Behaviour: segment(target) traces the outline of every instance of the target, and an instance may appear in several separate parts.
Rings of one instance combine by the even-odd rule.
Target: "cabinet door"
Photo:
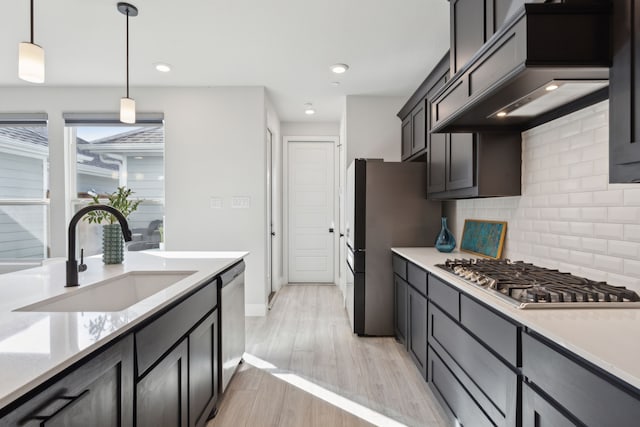
[[[413,287],[408,286],[408,317],[409,321],[408,340],[408,349],[411,356],[422,375],[426,380],[427,374],[427,301],[426,297],[417,292]]]
[[[218,392],[218,311],[214,310],[189,336],[189,426],[204,426],[216,403]]]
[[[609,101],[610,136],[609,140],[610,160],[610,183],[640,182],[640,131],[638,125],[640,121],[640,89],[637,84],[640,80],[640,8],[635,0],[621,0],[614,2],[612,22],[618,23],[612,26],[613,48],[613,63],[610,70]]]
[[[428,167],[427,171],[428,181],[427,194],[431,194],[446,191],[446,185],[445,183],[446,175],[447,146],[448,134],[437,134],[435,133],[430,135],[430,145],[428,153]]]
[[[450,134],[447,149],[447,158],[446,163],[447,169],[445,186],[447,191],[473,187],[474,183],[475,169],[475,139],[474,134]]]
[[[406,282],[395,274],[394,275],[394,292],[395,308],[394,317],[395,333],[397,340],[401,343],[406,345],[407,341],[406,339],[407,333],[407,302],[408,298],[407,294],[408,290],[408,286]]]
[[[412,152],[412,144],[413,146],[412,138],[413,134],[412,127],[412,118],[411,113],[408,117],[403,120],[401,127],[401,159],[404,160],[411,156]]]
[[[136,418],[138,427],[188,427],[188,345],[187,340],[183,339],[178,346],[169,353],[138,382],[137,387]]]
[[[411,153],[415,154],[423,150],[427,147],[427,135],[426,126],[427,122],[426,109],[426,101],[422,100],[411,113],[412,119],[412,148]]]
[[[485,33],[485,1],[481,0],[451,0],[450,4],[451,46],[451,75],[453,75],[463,67],[482,46],[486,40]]]
[[[522,427],[539,427],[543,426],[558,427],[574,427],[577,425],[568,418],[524,383],[523,388],[522,423]]]
[[[105,427],[127,426],[133,424],[133,336],[128,336],[74,370],[57,382],[26,402],[1,420],[0,425],[80,427],[90,426]]]

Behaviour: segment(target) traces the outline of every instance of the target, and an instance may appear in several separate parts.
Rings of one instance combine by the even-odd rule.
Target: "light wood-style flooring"
[[[247,318],[247,356],[232,380],[219,407],[218,415],[207,427],[276,426],[339,426],[343,427],[379,425],[392,426],[444,426],[448,423],[404,348],[392,338],[360,338],[352,334],[342,300],[342,294],[336,286],[318,285],[289,285],[281,289],[267,317]]]

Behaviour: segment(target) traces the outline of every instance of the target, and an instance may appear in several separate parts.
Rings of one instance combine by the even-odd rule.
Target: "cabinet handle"
[[[36,420],[40,421],[40,426],[43,427],[45,426],[47,422],[51,420],[61,413],[75,404],[90,393],[90,389],[86,389],[79,394],[75,396],[66,396],[64,395],[56,397],[54,400],[66,400],[67,402],[54,412],[50,415],[34,415],[24,419],[19,422],[19,425],[23,425],[32,420]]]

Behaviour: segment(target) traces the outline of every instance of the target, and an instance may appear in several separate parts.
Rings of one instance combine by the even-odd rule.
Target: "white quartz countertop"
[[[392,251],[511,318],[517,322],[538,333],[635,387],[640,389],[640,309],[563,308],[543,309],[519,309],[473,284],[469,284],[454,274],[435,266],[444,262],[448,258],[474,258],[472,254],[458,252],[442,253],[433,248],[393,248]]]
[[[245,257],[248,252],[183,252],[147,251],[143,252],[126,252],[124,264],[114,265],[104,265],[100,256],[85,259],[88,270],[79,274],[79,288],[65,288],[66,276],[64,260],[49,263],[41,267],[0,275],[0,409],[90,353],[126,332],[135,326]],[[94,283],[133,271],[148,272],[190,272],[187,277],[119,312],[27,312],[15,310],[49,298],[86,289]]]

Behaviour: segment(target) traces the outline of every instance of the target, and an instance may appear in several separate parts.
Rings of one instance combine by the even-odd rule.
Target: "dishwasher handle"
[[[222,274],[220,279],[221,281],[221,287],[224,287],[230,283],[239,276],[245,271],[245,264],[244,260],[242,260],[233,266]]]

